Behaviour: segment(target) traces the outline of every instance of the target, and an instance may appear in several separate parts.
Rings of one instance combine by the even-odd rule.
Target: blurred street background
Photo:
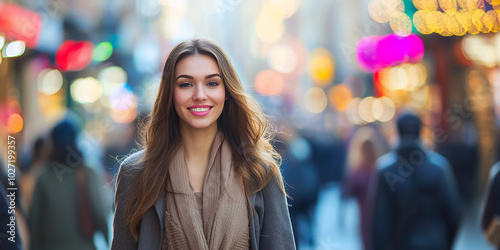
[[[10,1],[0,0],[0,168],[6,180],[8,173],[8,136],[15,138],[17,193],[16,219],[20,238],[25,249],[37,238],[50,237],[37,235],[33,209],[41,207],[71,209],[74,199],[49,199],[43,188],[65,189],[61,185],[78,171],[55,164],[50,158],[57,139],[51,130],[63,119],[70,119],[76,126],[76,143],[83,156],[83,162],[99,176],[92,192],[99,193],[105,217],[103,230],[91,237],[97,249],[108,249],[112,231],[114,178],[122,158],[138,149],[139,132],[155,100],[165,60],[172,47],[186,39],[206,37],[225,49],[247,92],[256,98],[279,132],[274,145],[283,157],[282,171],[286,181],[295,236],[299,249],[363,249],[364,205],[362,199],[372,191],[371,181],[376,171],[375,160],[395,148],[399,140],[396,122],[399,115],[408,111],[416,113],[422,121],[421,144],[445,157],[450,165],[460,198],[461,218],[453,249],[495,249],[487,241],[479,224],[490,170],[499,159],[500,91],[500,1],[494,0],[125,0],[70,0]],[[46,171],[57,173],[59,181],[39,180]],[[52,221],[52,227],[63,227],[64,222]],[[0,231],[0,243],[7,235]]]

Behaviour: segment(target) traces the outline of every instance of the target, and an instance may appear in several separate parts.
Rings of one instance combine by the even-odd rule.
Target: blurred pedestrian
[[[26,206],[27,212],[29,212],[31,205],[34,186],[36,182],[36,179],[41,169],[46,162],[48,152],[47,148],[50,148],[43,137],[38,137],[33,145],[33,152],[32,161],[28,168],[23,171],[20,180],[21,187],[23,192],[23,202]]]
[[[53,148],[50,158],[37,179],[33,195],[32,206],[30,210],[29,224],[31,239],[30,249],[35,250],[64,250],[68,249],[77,250],[95,249],[93,233],[100,231],[108,240],[108,226],[106,220],[109,211],[103,204],[102,190],[103,184],[99,175],[91,168],[85,166],[82,154],[77,146],[77,131],[76,124],[70,119],[65,119],[54,127],[51,133]]]
[[[314,238],[314,218],[320,183],[316,167],[312,159],[312,152],[310,142],[300,134],[300,130],[291,130],[294,128],[289,127],[279,131],[287,131],[292,134],[291,138],[281,134],[277,138],[275,143],[277,151],[282,157],[282,172],[288,188],[290,217],[293,225],[293,230],[297,246],[308,246],[312,247],[315,245]]]
[[[371,246],[373,250],[409,249],[451,249],[458,229],[461,211],[459,194],[449,165],[444,157],[425,149],[422,145],[420,139],[421,120],[415,114],[405,113],[398,118],[397,125],[400,138],[400,143],[394,151],[379,158],[377,162],[378,170],[374,187],[373,210],[371,232]]]
[[[384,149],[385,142],[381,142],[373,126],[363,126],[356,131],[350,143],[349,149],[348,166],[346,176],[343,181],[342,190],[342,195],[345,197],[354,197],[358,203],[360,216],[359,223],[360,234],[363,241],[363,245],[364,249],[369,249],[368,244],[370,206],[368,193],[370,189],[372,180],[376,170],[376,159],[384,153],[386,152]]]
[[[122,165],[117,178],[115,200],[114,235],[111,248],[115,250],[143,249],[295,249],[294,241],[285,194],[278,162],[279,156],[269,142],[271,137],[267,119],[257,103],[247,94],[229,60],[221,48],[208,40],[195,39],[182,42],[173,48],[166,61],[159,90],[146,131],[144,149],[127,158]]]
[[[489,241],[497,247],[497,249],[500,249],[500,161],[491,168],[490,173],[490,178],[485,198],[485,202],[483,210],[482,219],[482,228],[486,235]]]

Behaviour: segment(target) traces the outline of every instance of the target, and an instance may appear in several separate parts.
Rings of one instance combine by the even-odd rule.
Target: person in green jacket
[[[104,185],[96,172],[92,169],[84,165],[82,152],[76,147],[77,130],[73,120],[66,119],[55,126],[51,134],[53,148],[51,156],[38,177],[34,188],[33,199],[28,221],[31,239],[30,249],[35,250],[65,250],[69,249],[78,250],[96,249],[94,242],[94,232],[101,231],[108,240],[108,226],[105,217],[112,211],[105,206],[102,194]]]

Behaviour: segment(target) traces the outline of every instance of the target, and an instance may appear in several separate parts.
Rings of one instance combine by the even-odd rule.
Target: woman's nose
[[[206,94],[203,88],[203,85],[200,84],[195,87],[193,96],[193,100],[199,101],[206,100],[207,98]]]

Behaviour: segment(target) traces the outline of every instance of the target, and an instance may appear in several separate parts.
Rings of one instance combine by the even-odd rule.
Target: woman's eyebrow
[[[223,78],[217,73],[213,74],[207,75],[206,74],[205,79],[213,78],[214,77],[218,77]],[[179,75],[176,79],[176,80],[180,78],[183,78],[194,79],[194,77],[189,75],[186,75],[182,74],[184,75]]]
[[[222,78],[219,74],[215,73],[216,74],[211,74],[206,76],[205,79],[213,78],[214,77],[218,77]]]

